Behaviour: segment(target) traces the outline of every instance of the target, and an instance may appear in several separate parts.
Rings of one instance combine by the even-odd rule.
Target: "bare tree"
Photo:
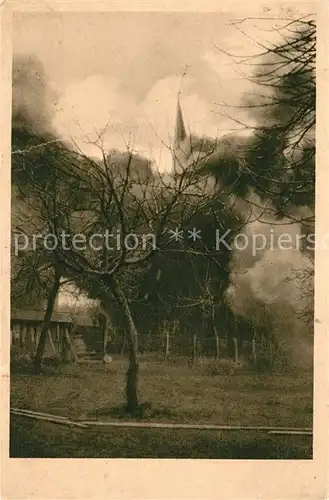
[[[209,158],[206,167],[213,175],[233,193],[242,198],[248,198],[247,194],[251,190],[259,196],[265,204],[269,199],[276,211],[275,217],[280,218],[284,216],[296,218],[296,207],[307,207],[309,211],[298,218],[308,224],[314,224],[315,184],[315,120],[316,82],[315,75],[316,53],[316,25],[313,17],[283,21],[281,28],[274,28],[281,36],[281,41],[274,44],[252,40],[259,48],[261,52],[249,57],[225,53],[233,59],[242,76],[253,84],[254,92],[244,96],[242,104],[238,105],[222,104],[219,113],[227,116],[251,132],[248,138],[240,137],[236,134],[222,138],[219,142],[217,151]],[[234,118],[234,109],[244,109],[250,116],[255,125],[247,125]],[[244,29],[244,20],[234,23],[236,29],[248,39],[250,35]],[[226,169],[221,168],[223,161],[223,152],[226,157]],[[251,67],[254,73],[253,77],[249,76]]]
[[[118,154],[108,153],[104,149],[100,135],[97,142],[102,158],[99,162],[90,158],[78,151],[80,167],[79,187],[88,195],[88,202],[83,210],[68,214],[65,222],[67,234],[72,235],[64,242],[58,226],[53,227],[54,233],[61,243],[58,248],[60,262],[68,276],[86,288],[93,288],[93,296],[110,302],[114,299],[120,309],[128,339],[129,349],[129,362],[126,385],[127,411],[135,412],[139,405],[138,388],[139,359],[138,350],[138,334],[131,307],[131,300],[139,283],[139,278],[150,267],[153,256],[167,251],[174,238],[180,240],[181,232],[197,213],[211,202],[214,193],[206,193],[206,184],[189,174],[191,170],[185,167],[179,176],[165,178],[157,172],[145,177],[145,168],[139,169],[143,163],[127,146],[127,151],[121,155],[118,166]],[[183,248],[176,248],[176,252],[194,252]]]
[[[56,300],[61,285],[67,281],[62,280],[64,268],[61,264],[55,235],[65,228],[65,222],[69,214],[74,208],[76,204],[76,177],[74,177],[74,164],[69,160],[75,160],[65,148],[57,141],[47,141],[43,143],[32,137],[37,142],[32,146],[23,150],[13,149],[13,176],[15,183],[13,187],[14,197],[12,223],[13,242],[12,255],[12,302],[14,306],[39,305],[45,301],[46,305],[44,319],[33,364],[35,372],[40,372],[46,345],[47,337]],[[67,182],[67,172],[68,166],[70,171],[70,186]]]

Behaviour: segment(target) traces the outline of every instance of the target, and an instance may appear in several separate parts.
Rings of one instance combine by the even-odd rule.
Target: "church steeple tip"
[[[177,103],[176,114],[175,135],[175,144],[178,145],[183,141],[186,139],[186,131],[183,116],[182,110],[179,97],[178,96]]]
[[[180,92],[177,99],[176,112],[175,133],[173,147],[173,172],[176,174],[182,173],[182,172],[186,166],[187,158],[188,156],[186,150],[186,138],[188,137],[185,126],[184,121],[183,114],[180,102]]]

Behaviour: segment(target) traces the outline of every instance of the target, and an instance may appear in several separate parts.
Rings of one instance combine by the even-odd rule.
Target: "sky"
[[[53,126],[61,137],[74,140],[87,155],[99,156],[100,150],[92,143],[102,130],[104,147],[125,150],[128,143],[135,150],[154,160],[162,171],[171,168],[170,149],[173,138],[178,91],[186,124],[190,132],[215,138],[253,124],[253,119],[246,109],[236,109],[249,94],[257,92],[257,88],[248,78],[252,76],[255,68],[245,58],[263,52],[262,45],[276,42],[281,36],[276,30],[287,21],[275,17],[268,12],[269,19],[260,19],[258,15],[244,20],[226,13],[172,13],[116,12],[94,13],[16,13],[14,21],[14,54],[33,54],[42,62],[49,86],[55,92],[51,104],[54,111]]]

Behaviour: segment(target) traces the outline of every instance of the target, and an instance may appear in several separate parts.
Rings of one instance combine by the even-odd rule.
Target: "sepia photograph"
[[[183,12],[169,11],[14,11],[12,20],[11,147],[10,415],[9,450],[10,458],[80,458],[313,460],[314,382],[314,252],[327,244],[315,238],[315,159],[317,18],[313,2],[305,3],[301,9],[288,3],[252,11]]]

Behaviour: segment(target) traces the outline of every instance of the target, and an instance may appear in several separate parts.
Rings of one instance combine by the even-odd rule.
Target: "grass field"
[[[312,377],[308,373],[296,374],[254,373],[244,370],[226,374],[212,362],[204,362],[190,368],[182,359],[176,364],[169,364],[158,359],[142,359],[140,374],[140,387],[141,401],[151,403],[143,419],[160,422],[209,423],[233,425],[258,425],[292,427],[312,427]],[[261,458],[312,458],[312,439],[306,436],[274,437],[243,432],[227,434],[210,431],[135,429],[103,429],[74,430],[49,423],[31,421],[18,417],[12,417],[11,428],[11,456],[64,457],[108,457]],[[110,364],[71,365],[47,370],[43,375],[31,375],[26,369],[14,370],[11,376],[11,406],[57,414],[74,418],[127,418],[121,410],[124,399],[126,360],[118,359]]]

